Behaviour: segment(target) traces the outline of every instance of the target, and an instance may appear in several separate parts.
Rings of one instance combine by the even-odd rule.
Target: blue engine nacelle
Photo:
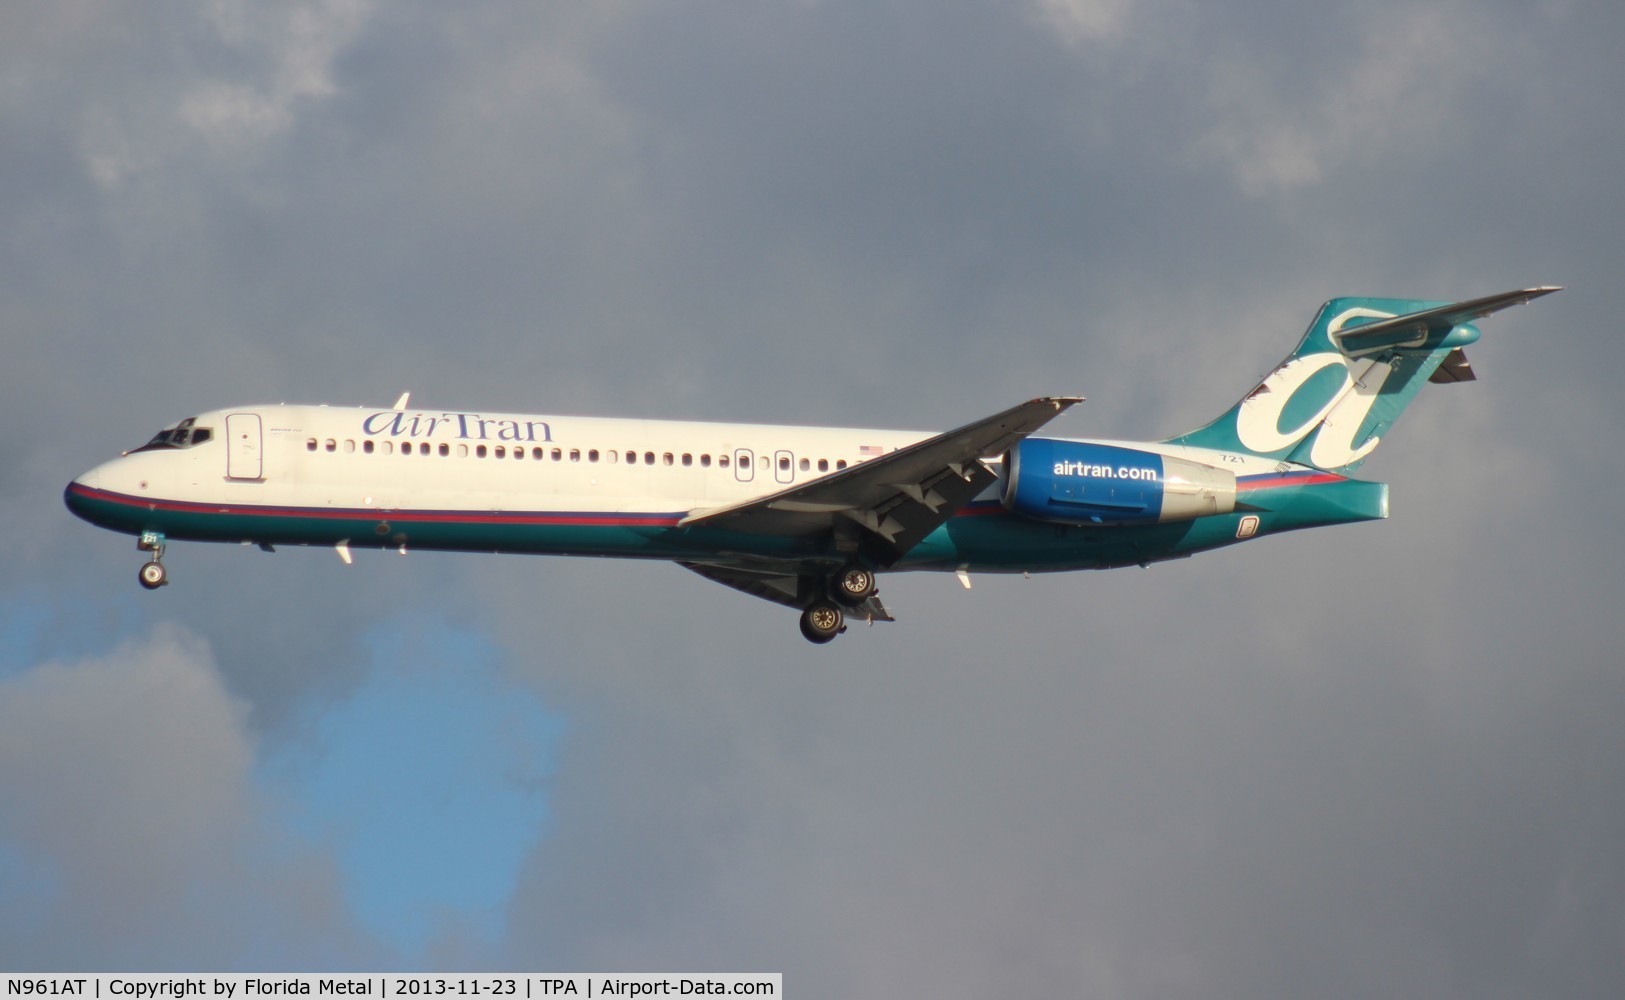
[[[1237,481],[1230,471],[1171,456],[1104,444],[1030,438],[1022,441],[1006,455],[1002,501],[1009,510],[1041,521],[1072,524],[1124,524],[1178,521],[1234,511]]]

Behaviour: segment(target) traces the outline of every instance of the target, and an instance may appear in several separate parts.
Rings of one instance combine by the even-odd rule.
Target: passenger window
[[[724,468],[729,467],[730,459],[726,453],[718,456],[717,460],[719,467]]]
[[[644,452],[644,464],[651,465],[655,464],[655,456],[653,452]]]
[[[440,456],[445,457],[449,457],[450,453],[450,448],[449,444],[443,443],[439,445],[438,451]]]
[[[393,443],[389,441],[383,441],[380,446],[382,453],[386,455],[391,454],[393,450]]]
[[[605,456],[609,464],[617,464],[619,460],[619,452],[610,449]]]
[[[848,463],[844,460],[838,460],[836,464],[837,470],[843,470],[846,468]]]
[[[362,447],[363,452],[367,454],[372,454],[375,449],[375,444],[373,440],[369,439],[364,441]]]
[[[637,464],[637,453],[632,451],[625,452],[625,459],[627,464],[632,465]]]
[[[581,454],[579,449],[571,449],[569,453],[569,460],[574,463],[575,462],[580,462]]]
[[[693,457],[691,453],[684,453],[681,457],[681,462],[684,467],[691,467],[693,463]]]
[[[406,455],[411,454],[413,450],[412,442],[401,442],[401,454]]]
[[[662,456],[662,461],[665,466],[672,466],[674,463],[674,457],[672,453],[664,453]]]
[[[562,460],[562,451],[558,448],[553,448],[551,451],[551,460],[556,462]]]
[[[805,472],[810,470],[810,461],[806,458],[801,458],[799,461],[799,470]]]
[[[344,441],[343,449],[346,454],[353,454],[355,450],[355,442],[349,438]]]
[[[822,473],[829,471],[829,460],[821,458],[818,462],[818,471]]]
[[[700,457],[700,464],[702,468],[708,468],[711,464],[711,456],[707,453],[703,453]]]
[[[318,441],[314,438],[309,438],[307,441],[307,450],[311,452],[317,451],[318,447]]]
[[[790,468],[790,461],[789,457],[781,455],[778,459],[778,464],[780,471],[788,471]]]
[[[536,461],[543,461],[545,454],[545,450],[538,446],[532,449],[532,458]]]
[[[335,439],[328,438],[324,443],[324,447],[327,452],[332,453],[336,451],[336,443]]]
[[[506,450],[505,446],[499,445],[494,447],[494,458],[501,459],[506,457]]]
[[[457,457],[464,458],[468,457],[468,446],[461,443],[457,445]]]
[[[597,463],[599,460],[599,450],[593,449],[588,451],[587,456],[589,463]]]
[[[482,459],[487,457],[487,446],[483,444],[476,446],[476,457]]]

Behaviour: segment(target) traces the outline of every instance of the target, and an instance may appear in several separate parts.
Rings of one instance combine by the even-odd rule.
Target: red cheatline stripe
[[[1253,490],[1294,486],[1319,485],[1346,481],[1346,477],[1330,473],[1310,471],[1240,477],[1237,481],[1237,492],[1244,492]]]

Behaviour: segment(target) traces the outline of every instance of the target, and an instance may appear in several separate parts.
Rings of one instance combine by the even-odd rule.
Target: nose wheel
[[[141,566],[139,573],[139,581],[144,588],[154,590],[168,583],[166,569],[160,561],[155,559]]]
[[[138,579],[141,585],[148,590],[155,590],[167,584],[167,572],[161,561],[165,546],[165,539],[161,533],[148,531],[142,533],[138,542],[138,550],[152,552],[152,558],[139,569]]]

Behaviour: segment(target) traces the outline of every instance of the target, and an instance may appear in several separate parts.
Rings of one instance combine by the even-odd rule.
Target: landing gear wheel
[[[844,616],[839,607],[832,602],[820,601],[809,606],[801,615],[800,626],[803,636],[815,644],[823,644],[831,641],[844,630]]]
[[[167,573],[162,563],[155,560],[144,564],[139,571],[139,581],[144,588],[151,590],[155,590],[167,584]]]
[[[866,567],[858,564],[850,564],[834,576],[832,583],[832,593],[837,600],[849,606],[856,606],[861,604],[876,592],[874,573]]]

